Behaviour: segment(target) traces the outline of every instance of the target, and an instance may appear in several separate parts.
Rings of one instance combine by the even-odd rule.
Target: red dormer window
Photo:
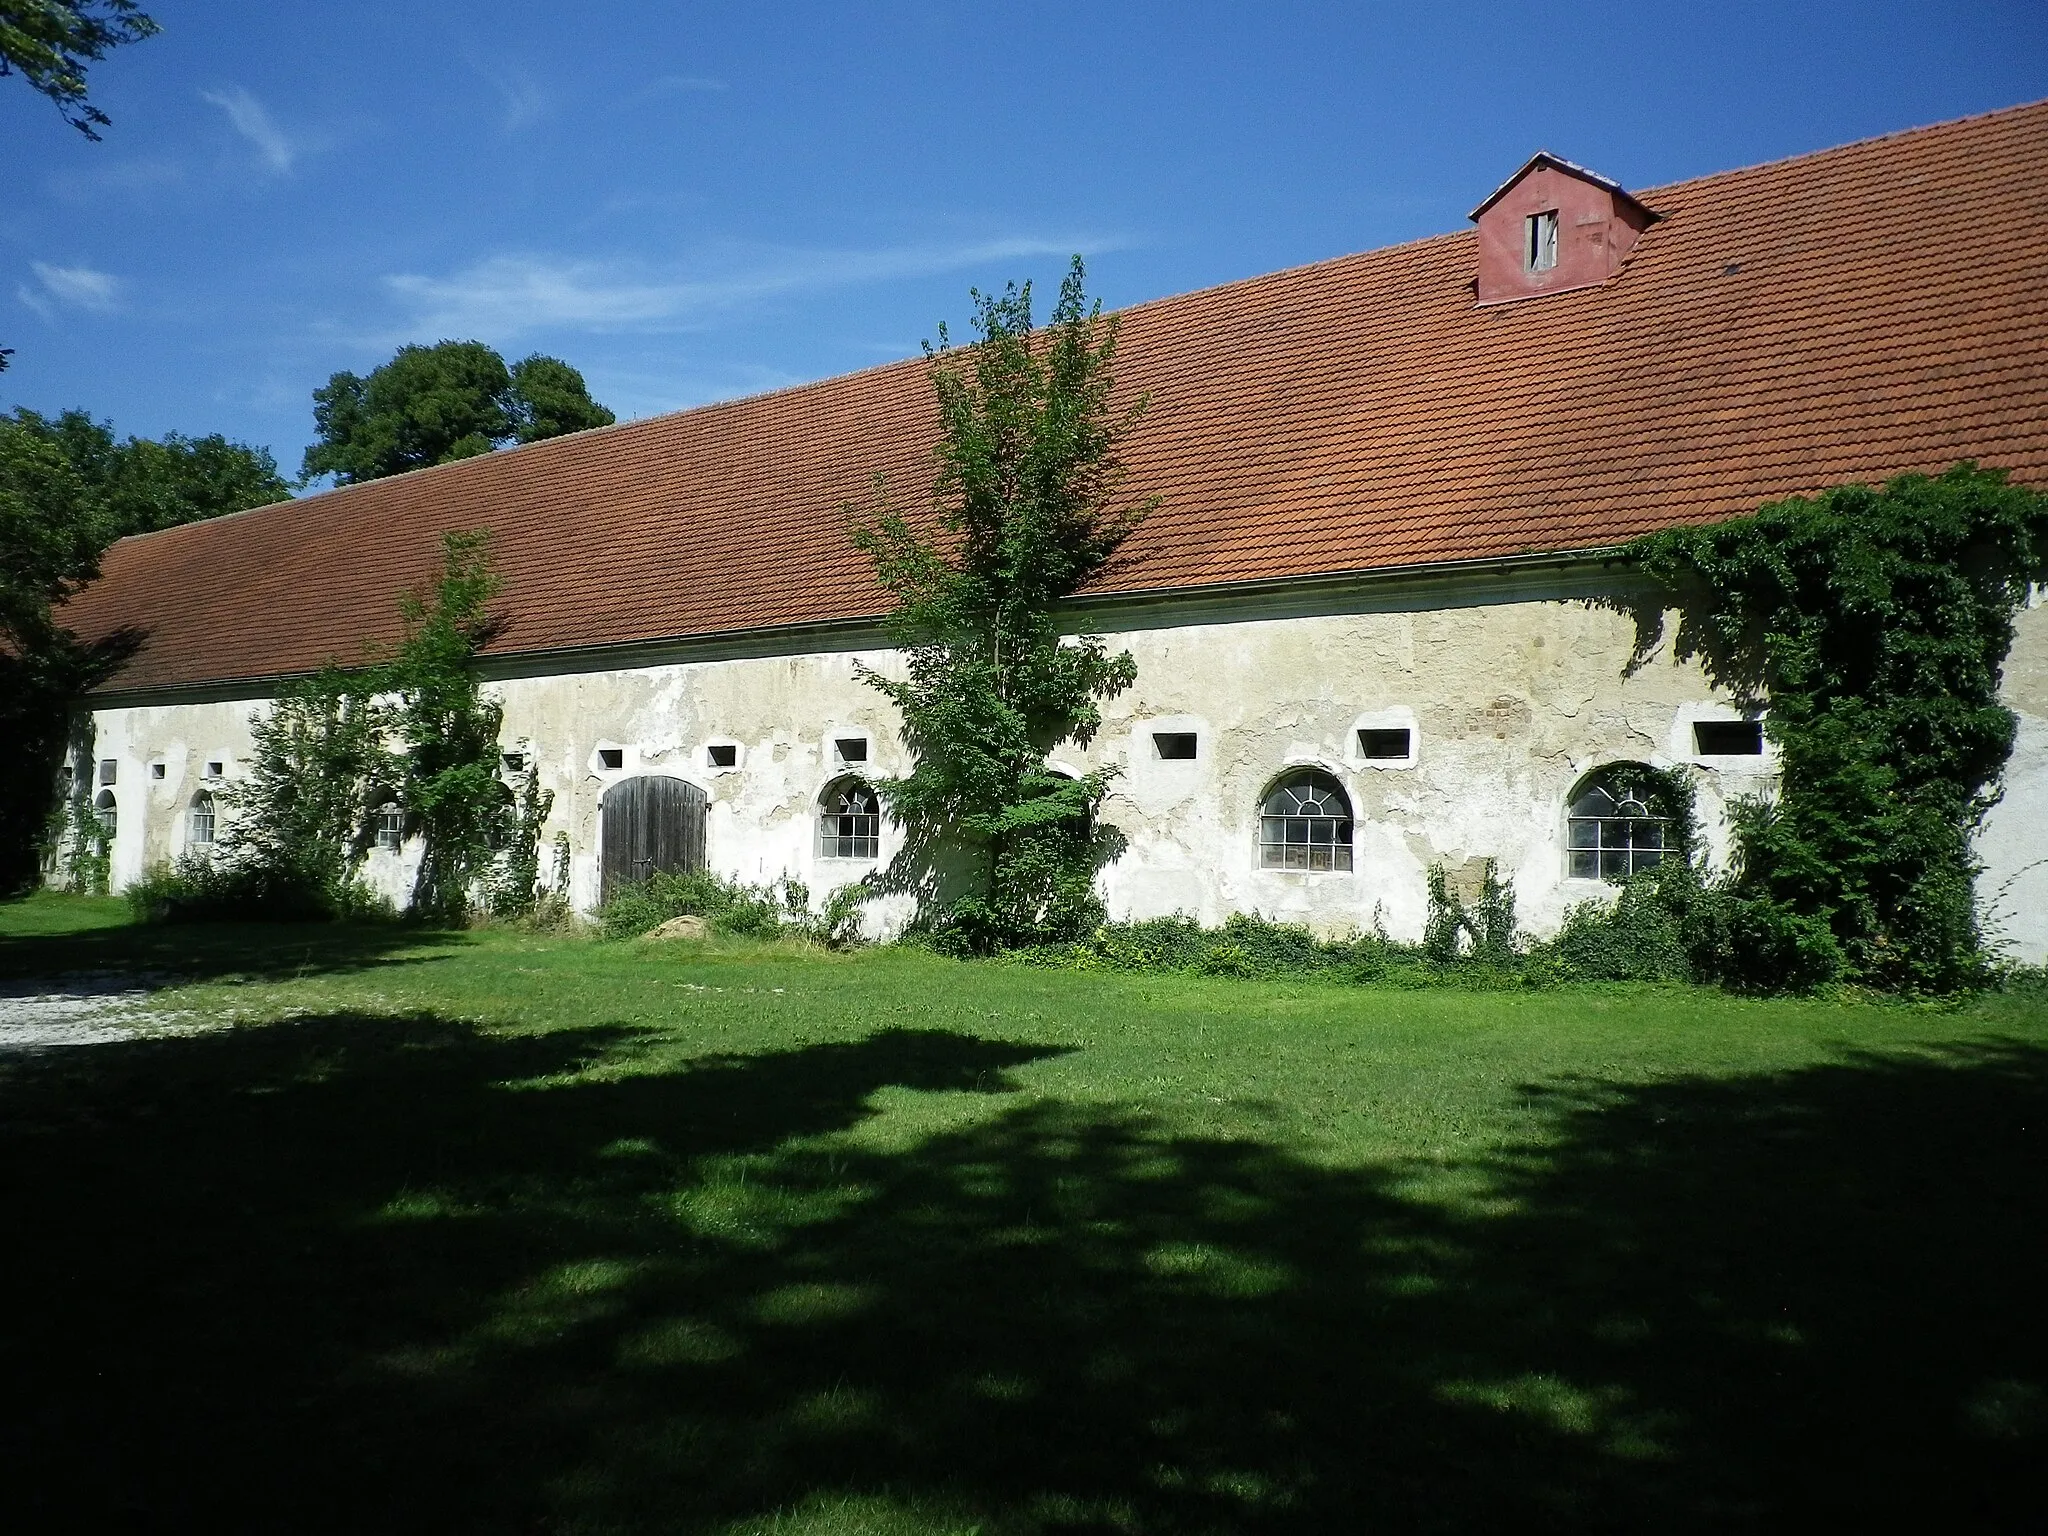
[[[1471,214],[1479,233],[1478,302],[1487,305],[1602,284],[1617,276],[1640,235],[1658,215],[1608,179],[1553,156],[1539,153]]]

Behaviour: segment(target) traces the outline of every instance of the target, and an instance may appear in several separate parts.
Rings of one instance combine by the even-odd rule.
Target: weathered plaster
[[[1600,583],[1583,573],[1465,578],[1454,590],[1396,585],[1328,594],[1319,611],[1299,593],[1090,607],[1085,618],[1134,654],[1138,681],[1109,705],[1097,739],[1054,755],[1064,767],[1122,769],[1104,813],[1131,841],[1102,884],[1113,913],[1141,917],[1184,911],[1210,923],[1244,909],[1337,931],[1381,921],[1398,938],[1420,935],[1427,865],[1440,860],[1469,879],[1487,857],[1515,880],[1523,924],[1549,933],[1573,901],[1609,898],[1611,887],[1564,877],[1563,822],[1569,791],[1590,768],[1621,759],[1696,765],[1710,852],[1724,857],[1727,799],[1768,787],[1771,758],[1701,758],[1692,752],[1691,722],[1736,715],[1692,663],[1676,660],[1667,641],[1629,668],[1636,630],[1623,612],[1584,600]],[[733,642],[627,665],[536,671],[528,658],[498,667],[508,749],[526,742],[556,800],[543,840],[570,835],[573,899],[585,908],[597,899],[600,804],[607,787],[636,773],[673,774],[699,785],[708,795],[707,857],[716,871],[756,883],[792,874],[820,897],[870,866],[820,858],[816,817],[823,791],[846,773],[832,745],[846,735],[869,741],[868,777],[908,771],[893,709],[857,676],[858,663],[892,671],[897,658],[851,627],[801,653],[773,643],[750,657]],[[246,761],[251,700],[193,701],[98,709],[99,754],[121,760],[117,883],[183,848],[183,814],[206,758]],[[2006,690],[2025,718],[2005,801],[1984,829],[1986,902],[1998,891],[2005,931],[2025,956],[2048,953],[2048,615],[2023,614]],[[1258,804],[1272,780],[1296,765],[1316,765],[1338,779],[1354,802],[1356,869],[1348,874],[1268,871],[1257,867]],[[1358,754],[1357,728],[1394,723],[1414,729],[1412,760],[1371,763]],[[410,879],[409,855],[378,855],[372,878],[397,897]],[[1194,761],[1160,760],[1152,735],[1192,730],[1200,742]],[[886,928],[904,915],[901,903],[877,905],[870,926]],[[711,766],[712,743],[736,747],[734,767]],[[151,784],[142,767],[153,756],[167,762],[167,779]],[[620,768],[602,767],[605,748],[620,751]],[[883,859],[899,845],[885,824]]]

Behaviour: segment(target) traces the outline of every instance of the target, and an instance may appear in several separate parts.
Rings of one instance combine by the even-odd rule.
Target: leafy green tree
[[[561,360],[537,354],[520,361],[511,368],[512,392],[509,410],[518,442],[528,443],[615,423],[614,413],[592,400],[580,372]]]
[[[305,478],[331,473],[341,484],[356,483],[482,454],[515,441],[524,443],[613,422],[614,414],[591,399],[580,372],[558,359],[535,355],[510,368],[493,348],[476,341],[443,341],[431,346],[407,345],[366,377],[340,371],[314,393],[317,441],[303,456]]]
[[[173,432],[160,439],[117,439],[111,426],[75,409],[50,419],[23,408],[11,417],[13,425],[58,447],[98,507],[104,536],[108,539],[165,528],[288,499],[290,488],[267,449],[232,441],[217,433],[195,439]]]
[[[393,722],[403,743],[404,767],[398,794],[410,827],[422,836],[424,845],[411,904],[416,915],[449,921],[463,918],[504,834],[510,795],[498,775],[502,704],[483,691],[474,658],[499,627],[487,606],[501,584],[491,570],[485,533],[446,534],[444,569],[427,595],[408,594],[401,602],[406,632],[393,660],[381,670],[380,685],[398,696]]]
[[[397,768],[385,743],[393,711],[376,696],[372,678],[331,666],[285,689],[272,708],[250,720],[252,748],[244,780],[223,793],[228,814],[212,855],[189,855],[173,883],[157,878],[166,895],[186,908],[182,916],[228,916],[297,919],[352,915],[375,906],[357,874],[370,845],[372,810],[388,796]]]
[[[0,737],[9,747],[0,757],[0,893],[14,894],[37,881],[58,769],[68,740],[68,701],[106,678],[134,648],[139,637],[127,631],[84,644],[56,619],[57,606],[97,574],[99,558],[110,535],[105,509],[58,443],[15,419],[0,414]]]
[[[0,0],[0,78],[18,73],[28,85],[54,103],[63,119],[93,141],[100,138],[97,128],[109,126],[110,118],[89,102],[85,77],[88,66],[102,60],[111,48],[155,35],[161,26],[130,0]]]
[[[878,787],[907,836],[904,852],[875,884],[918,894],[921,924],[944,946],[973,951],[1071,939],[1102,918],[1093,876],[1122,850],[1121,838],[1096,818],[1113,770],[1071,778],[1048,768],[1047,753],[1064,741],[1088,742],[1100,725],[1100,703],[1130,685],[1136,668],[1128,653],[1111,654],[1100,637],[1062,635],[1061,604],[1100,568],[1152,504],[1124,500],[1120,441],[1146,408],[1143,399],[1119,408],[1112,400],[1117,323],[1085,298],[1083,264],[1074,259],[1047,329],[1033,330],[1029,284],[994,297],[975,292],[977,339],[964,353],[954,353],[942,326],[938,348],[927,348],[941,425],[933,518],[914,524],[878,493],[878,506],[851,530],[897,603],[886,623],[908,667],[902,681],[864,670],[865,679],[898,706],[917,765],[909,776]]]

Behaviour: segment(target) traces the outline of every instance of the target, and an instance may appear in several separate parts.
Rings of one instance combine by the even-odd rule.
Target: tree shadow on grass
[[[1555,1136],[1485,1166],[1490,1198],[1454,1208],[1408,1194],[1404,1169],[1325,1167],[1278,1146],[1197,1136],[1115,1108],[1021,1099],[903,1148],[855,1135],[882,1088],[1003,1095],[1043,1047],[910,1030],[658,1071],[611,1027],[507,1039],[443,1020],[333,1018],[21,1062],[0,1075],[0,1138],[15,1245],[4,1312],[15,1528],[514,1531],[1191,1531],[1759,1529],[1857,1520],[2032,1529],[2048,1406],[2048,1341],[2040,1317],[2048,1052],[2013,1044],[1918,1058],[1863,1058],[1775,1077],[1545,1090]]]

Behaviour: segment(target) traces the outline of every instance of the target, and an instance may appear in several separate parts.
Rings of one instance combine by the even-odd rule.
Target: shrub
[[[224,860],[189,853],[174,864],[157,863],[122,893],[136,919],[145,922],[235,921],[275,922],[396,919],[391,903],[355,877],[334,879],[313,868],[289,868],[272,862]]]
[[[701,916],[715,933],[754,938],[798,937],[837,948],[860,941],[860,906],[868,892],[857,883],[836,891],[821,913],[812,913],[808,888],[788,876],[773,885],[753,886],[704,871],[657,874],[616,894],[596,915],[606,938],[634,937],[678,916]]]
[[[1639,873],[1623,885],[1616,902],[1586,901],[1570,907],[1558,936],[1542,949],[1563,977],[1593,980],[1691,980],[1693,973],[1679,919],[1663,887],[1692,872],[1688,866],[1674,864]]]

